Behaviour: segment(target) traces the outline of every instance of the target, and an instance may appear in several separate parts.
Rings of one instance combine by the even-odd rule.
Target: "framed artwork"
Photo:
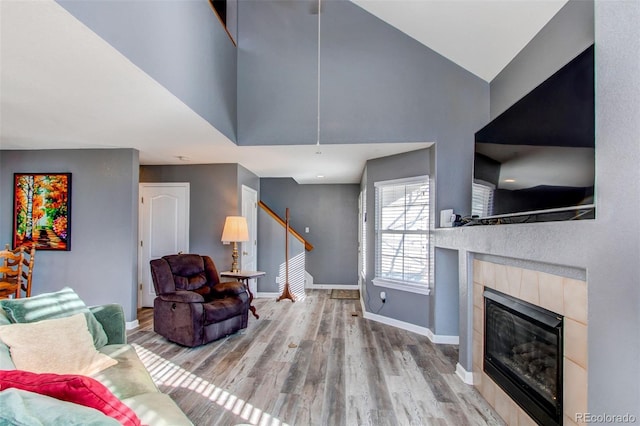
[[[52,250],[69,251],[71,239],[70,201],[71,187],[71,173],[14,173],[14,203],[13,248],[23,245],[30,246],[35,245],[37,250]]]

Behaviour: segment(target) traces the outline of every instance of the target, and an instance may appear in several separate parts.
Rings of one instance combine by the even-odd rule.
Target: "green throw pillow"
[[[66,287],[59,291],[51,293],[46,293],[27,298],[15,299],[6,299],[0,300],[0,305],[6,312],[9,319],[14,323],[30,323],[47,319],[52,319],[66,317],[79,313],[84,313],[89,330],[93,338],[94,346],[99,349],[107,344],[108,338],[102,326],[97,320],[93,314],[76,293],[70,287]]]

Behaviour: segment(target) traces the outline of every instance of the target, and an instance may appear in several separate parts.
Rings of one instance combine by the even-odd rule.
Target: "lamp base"
[[[233,242],[233,247],[232,256],[233,262],[232,260],[231,272],[236,273],[240,272],[238,261],[239,255],[238,251],[237,242]]]

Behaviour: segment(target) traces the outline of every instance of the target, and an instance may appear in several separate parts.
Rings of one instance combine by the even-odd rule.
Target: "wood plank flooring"
[[[457,346],[434,345],[425,337],[363,318],[359,300],[330,299],[328,290],[309,291],[305,301],[293,303],[287,300],[259,299],[253,300],[261,319],[250,317],[248,330],[197,348],[185,348],[170,342],[153,332],[153,309],[142,309],[139,313],[140,327],[128,332],[129,343],[133,344],[160,389],[170,395],[196,426],[249,424],[269,426],[292,425],[408,425],[504,425],[499,417],[473,387],[463,383],[454,373],[457,360]]]

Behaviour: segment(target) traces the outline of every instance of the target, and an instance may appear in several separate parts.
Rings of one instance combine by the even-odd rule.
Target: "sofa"
[[[79,329],[93,317],[98,322],[92,326],[102,327],[107,340],[97,351],[111,365],[90,375],[50,374],[43,372],[33,372],[17,369],[13,356],[20,347],[5,343],[5,334],[0,334],[0,424],[82,425],[139,424],[158,426],[169,426],[192,425],[192,423],[169,396],[160,392],[133,347],[126,343],[125,318],[121,305],[107,304],[83,309],[83,313],[54,320],[40,321],[36,325],[58,321],[81,320]],[[1,300],[0,305],[0,331],[13,324],[12,311],[4,305],[12,303]],[[123,422],[107,410],[120,410],[119,415],[130,416]],[[91,408],[86,402],[87,398],[95,404],[98,399],[99,406]],[[60,330],[60,334],[72,335],[76,330],[64,330]],[[76,403],[78,396],[73,393],[83,393],[81,403]],[[65,295],[69,296],[69,289],[65,289]],[[41,387],[34,387],[34,382]],[[26,302],[30,299],[19,299]],[[129,409],[136,415],[130,414]]]
[[[236,281],[221,282],[215,264],[209,256],[196,254],[174,254],[150,261],[151,275],[157,297],[154,300],[154,331],[171,341],[189,347],[193,347],[205,344],[245,329],[248,324],[249,298],[246,287],[240,282]]]

